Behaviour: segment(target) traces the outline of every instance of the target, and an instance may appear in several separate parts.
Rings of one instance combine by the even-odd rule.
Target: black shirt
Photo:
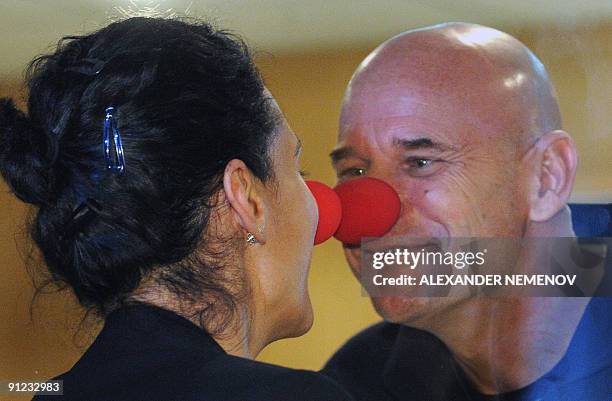
[[[72,369],[56,378],[63,381],[63,397],[52,395],[52,399],[91,401],[101,400],[118,401],[156,400],[259,401],[289,400],[330,401],[351,400],[350,396],[332,380],[316,372],[290,369],[229,355],[205,332],[188,320],[168,310],[146,305],[133,305],[118,309],[109,315],[102,330],[94,342]]]
[[[469,401],[612,401],[612,298],[593,298],[587,307],[565,355],[555,367],[535,383],[517,391],[491,396],[485,396],[475,391],[445,344],[432,334],[416,329],[389,323],[380,323],[369,328],[354,337],[335,354],[322,371],[339,382],[359,401]]]

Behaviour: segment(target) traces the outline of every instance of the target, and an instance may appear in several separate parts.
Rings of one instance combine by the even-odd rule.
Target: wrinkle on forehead
[[[427,116],[447,125],[468,124],[491,139],[492,134],[502,140],[517,144],[530,142],[541,134],[561,128],[560,114],[555,94],[544,67],[531,51],[513,37],[493,29],[472,24],[453,23],[439,25],[401,34],[382,44],[363,61],[352,78],[344,99],[340,127],[351,126],[388,116]]]

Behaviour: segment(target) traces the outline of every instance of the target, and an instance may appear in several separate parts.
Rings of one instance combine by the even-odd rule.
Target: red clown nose
[[[342,214],[341,203],[340,199],[334,190],[328,186],[320,182],[307,180],[306,183],[313,195],[316,201],[318,207],[319,217],[314,243],[316,245],[324,242],[335,234],[340,224]]]
[[[317,202],[319,210],[319,221],[315,238],[315,245],[322,243],[333,235],[337,239],[345,244],[352,245],[359,245],[362,237],[380,237],[390,230],[399,217],[401,205],[399,196],[390,185],[379,179],[366,177],[348,181],[337,186],[333,190],[320,182],[312,181],[306,181]]]

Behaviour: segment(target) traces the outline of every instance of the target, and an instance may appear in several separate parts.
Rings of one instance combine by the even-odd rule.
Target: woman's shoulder
[[[70,371],[53,379],[64,381],[64,400],[130,400],[137,399],[160,400],[213,401],[353,401],[352,397],[333,379],[313,371],[293,369],[233,356],[226,354],[203,363],[197,369],[178,366],[171,370],[163,370],[154,375],[146,373],[135,381],[126,377],[124,381],[111,380],[109,384],[99,378],[90,380],[85,386],[75,386],[75,375]],[[48,399],[43,396],[37,396],[33,400]]]
[[[264,400],[271,401],[275,400],[310,401],[352,401],[351,396],[334,380],[317,372],[307,370],[293,369],[229,355],[213,361],[200,369],[194,376],[198,378],[203,387],[208,387],[207,392],[211,390],[210,386],[213,382],[215,388],[227,396],[219,400],[244,400],[255,401]],[[224,380],[219,380],[220,376]]]

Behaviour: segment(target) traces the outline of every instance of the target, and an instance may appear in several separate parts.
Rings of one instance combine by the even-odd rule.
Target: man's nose
[[[414,210],[413,202],[414,202],[413,196],[407,192],[405,179],[390,171],[380,168],[373,168],[368,172],[367,176],[381,180],[385,182],[393,188],[398,195],[400,200],[400,215],[395,223],[384,236],[400,236],[405,235],[413,230],[414,223],[412,218]]]

